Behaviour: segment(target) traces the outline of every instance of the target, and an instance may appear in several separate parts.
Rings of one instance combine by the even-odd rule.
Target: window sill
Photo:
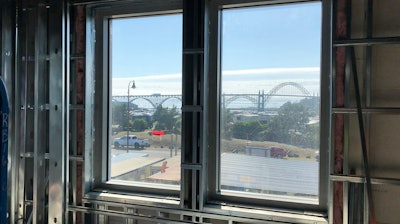
[[[191,212],[180,208],[180,202],[177,198],[161,197],[155,197],[144,195],[128,195],[115,192],[101,191],[97,192],[93,191],[85,195],[84,201],[88,203],[93,203],[101,205],[105,205],[123,207],[133,207],[152,210],[156,210],[162,212],[179,214],[182,213],[189,215],[189,213],[196,213],[197,216],[213,219],[213,218],[220,219],[233,220],[239,222],[247,222],[250,220],[258,222],[274,222],[297,223],[328,224],[328,220],[323,213],[312,213],[302,212],[304,213],[288,210],[272,210],[254,207],[242,207],[233,205],[215,204],[207,204],[202,211],[195,211]]]
[[[210,204],[204,207],[204,211],[208,213],[216,213],[220,215],[228,216],[232,216],[240,219],[244,219],[248,220],[249,218],[265,222],[266,221],[282,222],[289,223],[304,223],[323,224],[327,224],[328,220],[325,214],[321,213],[310,213],[304,212],[304,213],[289,211],[291,210],[281,210],[277,211],[272,209],[270,210],[259,208],[242,207],[231,205],[218,205]]]
[[[84,198],[87,202],[91,202],[107,204],[109,203],[112,204],[114,203],[130,205],[154,206],[160,207],[179,208],[180,202],[178,198],[172,197],[154,197],[146,195],[139,195],[125,194],[118,192],[112,192],[104,190],[102,191],[95,191],[85,194]]]

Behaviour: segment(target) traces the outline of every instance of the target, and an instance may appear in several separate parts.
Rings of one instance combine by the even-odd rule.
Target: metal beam
[[[387,37],[377,38],[367,37],[369,38],[349,39],[343,39],[334,41],[333,45],[334,47],[347,46],[371,46],[375,45],[392,44],[400,44],[400,37]]]
[[[31,41],[28,41],[28,38],[33,39],[33,31],[31,35],[28,28],[34,26],[35,21],[29,19],[32,13],[33,12],[23,10],[23,5],[19,5],[17,16],[18,28],[16,36],[16,67],[15,72],[16,84],[15,89],[16,87],[15,95],[16,105],[15,128],[15,137],[22,141],[15,142],[15,157],[14,166],[16,175],[15,178],[15,195],[12,196],[15,198],[15,203],[12,209],[16,209],[13,214],[12,212],[10,221],[14,221],[21,219],[27,218],[25,214],[25,196],[32,193],[32,186],[29,184],[25,185],[29,176],[31,176],[31,170],[28,172],[24,170],[27,163],[26,159],[20,157],[20,154],[25,154],[27,151],[27,146],[33,147],[31,136],[30,134],[28,138],[28,131],[32,131],[32,125],[28,126],[28,114],[32,118],[32,112],[27,110],[29,103],[29,98],[32,98],[33,90],[26,87],[31,86],[32,82],[28,77],[32,77],[33,75],[28,76],[28,68],[27,61],[23,61],[22,58],[29,53]],[[32,119],[31,120],[30,124],[32,123]]]
[[[397,114],[397,116],[400,112],[400,108],[380,108],[370,107],[368,108],[362,108],[362,113],[367,114]],[[345,108],[336,107],[332,108],[332,113],[337,114],[356,114],[357,112],[357,108]]]
[[[44,3],[39,3],[35,9],[36,14],[35,45],[35,56],[34,69],[35,73],[34,86],[34,159],[33,190],[33,223],[44,223],[46,206],[45,205],[45,197],[47,184],[46,183],[46,166],[45,155],[47,144],[46,134],[47,126],[46,110],[42,110],[41,106],[46,104],[46,92],[47,78],[48,80],[46,58],[47,50],[46,45],[47,41],[47,19],[46,21],[47,10],[46,5]]]
[[[54,0],[50,2],[49,19],[49,53],[50,57],[49,66],[49,123],[51,130],[49,134],[49,174],[48,223],[64,223],[65,199],[66,201],[65,190],[65,167],[68,163],[66,158],[68,154],[65,147],[65,114],[70,111],[66,108],[65,97],[66,93],[65,88],[65,55],[66,57],[65,42],[66,33],[65,30],[65,1],[61,0]]]
[[[342,175],[330,175],[330,179],[333,181],[347,182],[354,183],[366,183],[366,178],[362,176]],[[391,185],[400,186],[400,179],[384,178],[371,178],[371,184],[375,184],[373,185],[380,184]]]

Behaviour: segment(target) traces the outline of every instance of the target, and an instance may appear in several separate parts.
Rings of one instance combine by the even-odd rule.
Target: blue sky
[[[242,92],[268,88],[284,80],[297,80],[301,82],[304,77],[306,82],[318,82],[320,61],[321,17],[321,9],[320,2],[303,4],[224,10],[222,24],[222,50],[223,88],[227,92],[241,81],[243,88]],[[142,17],[126,19],[115,19],[112,23],[112,60],[113,94],[122,95],[126,94],[127,83],[131,80],[135,80],[137,88],[136,92],[142,94],[160,93],[179,94],[181,86],[182,54],[182,15],[167,15],[165,16]],[[249,86],[253,80],[256,84],[265,79],[263,86]],[[304,68],[309,68],[309,72],[304,72]],[[284,69],[279,72],[273,72],[277,69]],[[290,68],[286,74],[284,68]]]
[[[223,55],[223,70],[248,69],[260,68],[313,67],[319,67],[320,58],[320,52],[321,26],[320,3],[309,3],[307,4],[302,4],[283,6],[261,7],[249,9],[244,9],[226,10],[223,14],[223,39],[222,43]]]
[[[182,15],[165,15],[167,16],[145,17],[141,17],[135,18],[114,20],[112,24],[112,69],[114,77],[145,76],[150,75],[177,73],[181,73],[182,65]]]

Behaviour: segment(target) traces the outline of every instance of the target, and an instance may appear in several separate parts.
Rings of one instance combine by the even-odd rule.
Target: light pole
[[[128,118],[127,127],[127,137],[126,142],[127,140],[126,148],[127,146],[127,153],[129,150],[129,136],[130,120],[130,90],[131,88],[134,89],[136,88],[135,83],[135,81],[133,80],[129,82],[128,86],[127,109],[127,120]]]

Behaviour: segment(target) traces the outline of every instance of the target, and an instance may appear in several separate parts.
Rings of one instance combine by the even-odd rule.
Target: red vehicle
[[[278,158],[280,159],[287,156],[287,151],[284,149],[280,147],[276,147],[274,146],[269,148],[270,150],[270,157],[274,158]]]

